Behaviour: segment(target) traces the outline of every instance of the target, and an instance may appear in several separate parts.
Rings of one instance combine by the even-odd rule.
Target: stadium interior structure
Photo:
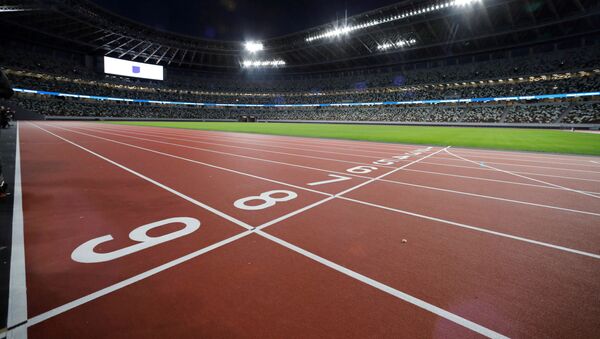
[[[600,118],[600,3],[592,0],[556,0],[529,2],[510,0],[406,1],[286,36],[255,42],[205,40],[153,29],[110,12],[86,0],[58,1],[8,1],[0,18],[0,64],[18,92],[15,101],[21,114],[38,113],[47,118],[236,120],[243,115],[257,116],[258,121],[350,121],[393,123],[598,128]],[[104,74],[103,56],[164,66],[165,80],[149,80]]]
[[[5,0],[0,5],[0,339],[209,338],[600,338],[600,0],[311,0],[295,1],[215,0]],[[161,25],[161,19],[196,24],[196,36],[183,36],[181,26]],[[329,22],[341,5],[352,15]],[[206,39],[205,26],[215,27],[214,40]]]

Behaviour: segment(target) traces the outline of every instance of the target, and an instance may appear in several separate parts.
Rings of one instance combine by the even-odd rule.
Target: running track
[[[313,337],[467,338],[472,337],[600,338],[600,158],[465,149],[128,126],[78,122],[19,123],[17,163],[8,329],[0,337],[58,338]]]

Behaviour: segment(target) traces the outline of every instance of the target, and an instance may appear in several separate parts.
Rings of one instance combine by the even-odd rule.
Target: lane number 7
[[[349,180],[351,180],[351,178],[349,177],[332,174],[327,175],[330,177],[336,178],[334,179],[316,182],[308,183],[307,185],[311,186],[315,186],[327,184],[344,181]]]

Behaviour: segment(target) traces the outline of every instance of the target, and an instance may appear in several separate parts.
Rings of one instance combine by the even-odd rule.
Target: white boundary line
[[[353,154],[330,151],[324,151],[325,148],[331,148],[331,146],[322,145],[321,147],[314,145],[309,145],[317,148],[303,148],[287,146],[279,146],[257,142],[253,140],[251,144],[261,146],[294,150],[308,151],[320,153],[328,153],[356,157],[363,157],[376,160],[380,158],[390,157],[391,152],[373,151],[366,151],[369,152],[378,153],[381,155],[375,156],[376,155]],[[207,143],[214,143],[215,141],[224,142],[228,142],[236,144],[248,144],[243,141],[238,141],[226,139],[215,140],[210,138],[211,141],[207,140],[208,137],[191,134],[184,134],[187,139],[182,139],[183,135],[181,134],[163,133],[156,131],[145,133],[148,135],[170,139],[184,140],[192,142]],[[539,168],[570,171],[596,173],[600,174],[600,172],[580,169],[542,166],[506,163],[493,161],[485,161],[492,164]],[[447,157],[439,158],[438,156],[437,160],[461,161],[452,157]],[[596,167],[598,166],[583,164],[570,164],[563,163],[564,165],[579,166]],[[126,133],[139,133],[130,130],[132,129],[117,129]],[[333,147],[333,149],[340,149],[347,150],[349,148]],[[515,160],[518,161],[535,162],[528,160]],[[223,146],[231,146],[233,145],[220,144]],[[263,149],[257,148],[257,150],[263,151]],[[272,143],[277,143],[280,141],[275,141]],[[483,157],[487,159],[491,157]]]
[[[253,227],[242,221],[228,215],[201,202],[190,197],[144,175],[131,169],[112,160],[69,140],[32,123],[30,124],[59,139],[72,145],[105,161],[130,173],[165,190],[195,205],[213,213],[219,216],[250,231]]]
[[[282,144],[314,146],[319,147],[319,141],[326,141],[328,145],[326,147],[334,149],[341,149],[348,150],[350,146],[353,149],[359,149],[366,152],[370,152],[374,153],[379,152],[383,153],[396,152],[404,153],[413,149],[427,147],[432,145],[384,144],[387,146],[393,146],[393,148],[365,148],[361,141],[346,140],[351,143],[344,143],[341,139],[325,138],[295,137],[281,135],[271,135],[255,133],[240,133],[224,131],[180,128],[172,128],[160,126],[126,125],[122,124],[110,124],[114,126],[123,127],[122,130],[129,130],[128,128],[142,127],[143,129],[157,133],[164,133],[176,136],[196,136],[200,133],[207,138],[217,137],[221,140],[226,141],[242,140],[251,141],[271,141],[265,140],[265,136],[280,140],[275,141]],[[317,140],[313,142],[305,142],[308,140]]]
[[[372,159],[374,161],[384,157],[389,156],[390,152],[384,152],[364,151],[366,152],[379,153],[379,155],[353,154],[336,151],[326,151],[323,149],[342,149],[348,152],[348,148],[344,148],[327,146],[313,149],[308,147],[304,148],[288,146],[278,146],[279,141],[273,141],[273,144],[264,142],[264,140],[260,141],[251,140],[252,145],[274,148],[277,148],[293,150],[307,151],[319,153],[325,153],[355,157],[360,157]],[[188,141],[197,142],[208,142],[207,139],[220,142],[239,144],[248,144],[249,140],[238,141],[223,139],[215,140],[212,138],[190,134],[185,136]],[[176,137],[181,138],[184,136],[180,135],[168,134],[156,132],[150,132],[156,136],[165,137],[163,138]],[[235,145],[221,144],[224,146],[237,146]],[[255,150],[264,150],[259,148]],[[407,152],[405,150],[401,153]]]
[[[389,207],[364,201],[346,197],[338,197],[341,199],[364,205],[378,208],[424,219],[442,223],[476,231],[515,240],[545,247],[589,257],[596,259],[600,259],[600,255],[553,244],[543,242],[499,232],[483,228],[460,223],[434,217],[424,215],[399,209]]]
[[[312,167],[253,157],[198,147],[179,144],[150,139],[142,138],[125,134],[107,132],[105,129],[97,130],[82,128],[77,128],[78,130],[93,131],[100,133],[141,140],[156,143],[169,145],[208,152],[243,158],[247,158],[253,160],[279,164],[282,165],[301,168],[329,173],[342,174],[354,177],[368,179],[372,179],[371,177],[361,176],[343,172],[333,171]],[[597,213],[563,207],[530,202],[499,197],[479,194],[435,187],[404,182],[396,180],[384,179],[381,178],[376,180],[400,185],[416,187],[431,190],[441,191],[449,193],[464,195],[487,199],[527,205],[564,211],[589,215],[600,216],[600,213]],[[531,185],[533,186],[558,190],[563,189],[548,186]],[[69,131],[77,132],[71,127]],[[399,168],[404,169],[405,167]]]
[[[559,188],[569,191],[581,194],[592,197],[598,199],[600,198],[594,195],[578,190],[569,188],[555,184],[528,177],[509,171],[500,169],[485,164],[481,165],[494,170],[509,174],[515,176],[534,181]],[[473,163],[478,163],[460,156],[454,154],[446,149],[446,153],[468,162]]]
[[[562,190],[562,189],[550,186],[535,184],[521,182],[517,182],[504,180],[494,179],[482,177],[470,176],[455,174],[430,171],[411,169],[405,169],[405,171],[426,173],[430,174],[456,177],[468,179],[478,180],[494,182],[516,185],[529,186],[539,188],[555,190]],[[600,192],[583,191],[592,194],[600,194]]]
[[[19,123],[17,121],[15,160],[14,191],[12,230],[11,261],[10,270],[9,293],[8,304],[7,327],[9,329],[17,325],[27,321],[27,291],[26,280],[25,257],[24,228],[22,197],[21,174],[20,140]],[[14,332],[10,329],[6,337],[11,338],[27,338],[26,330],[22,335],[21,331]]]
[[[322,195],[330,196],[331,194],[312,189],[290,184],[243,172],[223,167],[218,166],[195,160],[178,156],[163,152],[139,146],[118,141],[94,135],[77,131],[72,129],[68,129],[56,126],[51,126],[69,132],[84,135],[95,138],[126,146],[169,157],[189,162],[224,171],[245,176],[286,186]],[[37,127],[46,131],[51,134],[54,134],[34,124]]]
[[[415,160],[408,164],[403,165],[403,166],[387,172],[377,177],[364,182],[349,188],[341,192],[331,196],[325,199],[316,202],[303,208],[279,217],[261,225],[256,228],[257,230],[261,230],[274,224],[289,218],[295,215],[318,206],[333,199],[340,197],[342,195],[357,189],[373,182],[379,180],[388,175],[392,174],[397,171],[401,170],[411,165],[419,162],[444,150],[445,149],[441,149],[433,153],[428,154],[428,155]]]
[[[48,311],[33,317],[27,323],[27,328],[72,309],[113,292],[140,281],[161,272],[176,266],[192,259],[249,235],[253,233],[253,230],[248,230],[228,238],[181,257],[124,280],[90,294],[67,303]]]
[[[124,128],[110,129],[96,128],[96,130],[106,130],[119,131],[125,133],[130,133],[175,140],[179,140],[196,143],[202,143],[218,145],[226,147],[238,147],[251,149],[247,147],[218,143],[216,142],[227,142],[237,144],[248,144],[249,140],[245,143],[242,141],[236,141],[225,139],[216,140],[207,136],[202,136],[186,133],[187,134],[163,133],[158,131],[146,132],[138,132],[131,129]],[[320,147],[312,145],[316,149],[308,148],[304,148],[285,146],[278,146],[252,141],[253,145],[287,149],[294,150],[308,151],[320,153],[328,153],[348,156],[369,158],[375,160],[382,158],[390,157],[391,152],[384,152],[378,151],[382,155],[377,156],[373,156],[327,151],[322,150],[330,146],[324,146]],[[555,167],[542,166],[518,164],[505,163],[492,161],[484,161],[493,164],[512,166],[540,168],[558,170],[581,172],[600,174],[600,171],[594,171],[579,169]],[[437,157],[435,160],[462,161],[453,157]],[[269,152],[271,150],[258,148],[252,148],[252,150]],[[598,167],[596,166],[583,164],[579,166]],[[569,164],[573,166],[578,166],[575,164]],[[274,141],[275,144],[280,141]]]
[[[311,158],[323,160],[366,165],[372,165],[372,163],[364,162],[357,162],[345,160],[325,158],[321,157],[303,155],[294,153],[290,153],[266,150],[240,146],[236,146],[205,141],[198,141],[182,138],[168,137],[139,132],[127,131],[123,133],[129,133],[147,136],[149,137],[153,136],[162,138],[195,143],[199,143],[216,145],[226,147],[246,149],[253,151],[288,155],[291,156]],[[561,176],[526,172],[514,172],[517,173],[549,177],[555,177],[564,179],[568,179],[599,182],[600,180],[565,176]],[[453,167],[489,171],[493,171],[493,170],[485,168],[470,166],[455,165],[446,163],[440,163],[427,161],[422,164],[429,164],[439,166]],[[90,129],[101,132],[109,133],[105,131],[116,131],[113,129],[107,129],[103,128],[89,127],[86,124],[86,127],[70,127],[75,128],[88,130]],[[379,167],[388,168],[395,168],[390,166],[383,166],[379,165]]]
[[[519,167],[526,167],[546,169],[552,170],[563,171],[578,172],[589,173],[600,174],[600,171],[596,171],[579,169],[565,168],[553,167],[543,166],[531,165],[517,164],[501,162],[483,160],[481,161],[477,161],[478,163],[482,163],[498,165],[512,166]],[[458,162],[462,160],[450,157],[439,157],[435,160],[445,160]]]
[[[515,173],[524,174],[545,177],[557,178],[573,180],[582,181],[600,182],[600,180],[598,179],[582,178],[578,177],[555,175],[545,174],[526,172],[515,171],[511,173]],[[481,168],[481,162],[474,162],[479,166],[471,166],[455,165],[442,163],[428,162],[424,162],[424,164],[428,164],[433,165],[450,167],[463,168],[475,170],[486,171],[494,172],[494,170],[490,168]]]
[[[308,251],[262,231],[258,230],[255,233],[278,244],[334,270],[373,287],[379,290],[418,307],[448,320],[489,338],[509,338],[480,325],[428,303],[422,300],[400,291],[373,279],[351,270]]]
[[[257,227],[257,229],[262,229],[300,213],[320,205],[335,198],[339,198],[355,202],[359,202],[372,207],[376,207],[388,210],[394,210],[397,212],[419,217],[452,225],[492,234],[499,235],[516,240],[522,240],[532,244],[536,244],[551,248],[595,258],[599,257],[595,254],[569,248],[539,241],[494,231],[488,230],[484,228],[457,223],[452,221],[423,215],[406,211],[395,209],[354,199],[344,197],[340,196],[355,189],[377,180],[383,180],[384,177],[397,171],[404,169],[410,165],[421,161],[442,151],[447,151],[448,147],[441,149],[436,152],[420,158],[408,164],[402,166],[363,183],[358,186],[353,187],[347,190],[334,195],[327,194],[329,197],[302,208],[279,217]],[[57,127],[67,131],[71,131],[78,134],[87,135],[89,134],[79,132],[64,128]],[[110,141],[112,140],[100,137],[95,137]],[[125,143],[117,142],[126,145],[130,145]]]
[[[130,127],[134,128],[139,127],[151,131],[158,130],[167,133],[165,130],[170,130],[178,135],[195,135],[192,133],[201,133],[208,136],[219,136],[226,139],[231,139],[235,136],[252,140],[256,136],[262,136],[275,137],[279,139],[286,139],[285,143],[302,144],[319,147],[322,141],[326,141],[329,144],[334,144],[346,149],[350,148],[357,149],[379,151],[384,150],[394,152],[405,152],[413,148],[432,146],[439,147],[438,145],[394,143],[388,142],[380,142],[365,140],[358,140],[327,138],[309,137],[237,132],[181,128],[177,128],[165,126],[133,125],[125,124],[109,124],[111,125],[125,128]],[[519,160],[514,158],[499,158],[498,155],[507,155],[513,157],[532,159],[552,160],[553,159],[568,160],[570,165],[575,161],[582,161],[584,165],[591,158],[598,158],[593,156],[548,153],[532,152],[513,150],[499,150],[467,148],[454,148],[469,153],[482,154],[499,159],[514,160]]]
[[[264,233],[251,228],[244,232],[162,265],[115,284],[31,318],[25,325],[29,327],[88,302],[120,289],[170,268],[217,248],[253,233],[259,232],[264,237],[321,263],[359,281],[367,284],[398,298],[455,323],[466,328],[491,338],[508,338],[496,332],[426,302],[352,271],[345,269],[341,266],[317,256],[307,251]],[[131,173],[144,178],[142,175],[130,169],[79,145],[44,129],[36,125],[31,124],[64,141]],[[372,180],[355,186],[341,193],[342,194],[359,188],[376,180]],[[411,163],[415,163],[444,150],[440,150],[420,158]],[[211,208],[207,210],[221,216],[222,212]],[[401,169],[401,167],[379,176],[383,177]],[[335,197],[328,197],[320,202],[321,204]],[[313,203],[312,207],[301,209],[304,211],[317,205]],[[182,194],[177,194],[182,198],[187,198]],[[229,216],[228,220],[237,220]],[[24,331],[24,326],[18,331]],[[153,184],[160,184],[150,180]],[[159,187],[164,188],[164,184]],[[191,202],[189,198],[185,200]]]
[[[213,145],[232,148],[244,149],[252,151],[286,155],[295,157],[299,157],[331,161],[361,165],[372,165],[372,162],[364,162],[345,160],[328,158],[292,153],[269,150],[259,149],[250,147],[230,145],[206,141],[200,141],[181,138],[160,136],[151,134],[130,131],[125,133],[129,133],[151,137],[159,137],[164,139],[168,139],[196,143]],[[79,129],[96,131],[103,133],[110,133],[106,131],[116,131],[113,129],[108,129],[88,127],[69,127],[67,130]],[[391,166],[384,166],[380,165],[379,167],[388,168],[396,168]],[[111,134],[123,136],[122,134],[111,133]],[[373,158],[373,161],[380,160],[377,158]]]

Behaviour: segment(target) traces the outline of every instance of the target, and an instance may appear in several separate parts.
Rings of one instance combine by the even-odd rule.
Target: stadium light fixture
[[[245,50],[251,53],[254,53],[263,50],[263,45],[261,42],[249,41],[244,43]]]
[[[244,60],[242,63],[242,67],[245,68],[251,68],[270,67],[280,67],[285,66],[286,62],[280,59],[275,59],[273,60]]]
[[[4,6],[0,6],[0,13],[14,12],[33,11],[36,9],[34,8],[26,7],[18,5],[2,5]]]
[[[310,36],[304,39],[306,42],[310,42],[322,39],[335,37],[358,30],[382,24],[428,13],[451,7],[465,7],[473,4],[477,2],[481,2],[484,0],[451,0],[435,5],[424,6],[416,10],[407,11],[393,16],[372,20],[354,25],[348,25],[341,27],[336,27],[332,29],[316,35]]]
[[[395,42],[386,43],[380,44],[377,45],[377,49],[381,51],[383,51],[394,48],[402,48],[414,45],[417,42],[416,39],[410,39],[406,40],[399,40]]]

